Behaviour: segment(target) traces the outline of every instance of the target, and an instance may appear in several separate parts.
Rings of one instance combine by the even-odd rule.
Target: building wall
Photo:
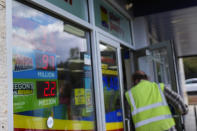
[[[6,42],[6,25],[5,23],[6,19],[5,2],[7,0],[0,0],[0,131],[7,131],[8,129],[8,111],[7,107],[8,103],[8,83],[7,63],[7,59]]]
[[[147,24],[145,18],[143,17],[138,17],[134,19],[133,24],[134,25],[133,28],[133,37],[135,45],[135,49],[139,49],[144,48],[148,46],[149,46],[148,34],[147,29],[148,31],[147,26]]]

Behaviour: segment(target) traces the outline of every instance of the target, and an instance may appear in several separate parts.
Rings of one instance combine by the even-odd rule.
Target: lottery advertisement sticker
[[[26,79],[14,79],[13,86],[13,94],[14,94],[13,98],[14,108],[14,112],[21,112],[25,111],[38,109],[50,107],[57,105],[58,105],[59,101],[58,96],[59,93],[58,88],[58,84],[57,80],[51,80],[42,79],[44,80]]]
[[[23,50],[25,49],[15,48],[14,47],[13,54],[13,77],[19,79],[17,78],[28,79],[57,79],[56,60],[56,55],[53,53],[49,53],[33,50],[29,49]]]

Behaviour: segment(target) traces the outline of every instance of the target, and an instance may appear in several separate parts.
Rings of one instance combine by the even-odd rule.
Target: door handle
[[[127,130],[125,131],[131,131],[130,126],[130,119],[126,118],[125,121]]]

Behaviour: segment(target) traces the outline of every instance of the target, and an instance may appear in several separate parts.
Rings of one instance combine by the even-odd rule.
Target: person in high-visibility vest
[[[136,131],[176,131],[175,126],[175,122],[172,116],[170,109],[166,100],[167,97],[168,102],[171,102],[175,107],[182,115],[187,113],[188,112],[188,108],[187,106],[179,95],[168,88],[163,85],[165,84],[156,84],[158,83],[148,81],[148,77],[147,76],[144,72],[140,71],[136,71],[132,77],[134,85],[134,86],[125,93],[126,98],[131,108],[132,121],[133,121]]]

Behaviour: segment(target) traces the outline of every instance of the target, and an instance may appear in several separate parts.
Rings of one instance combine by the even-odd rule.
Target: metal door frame
[[[97,89],[98,93],[96,95],[97,98],[100,98],[99,109],[101,112],[101,119],[102,121],[100,126],[102,127],[102,131],[106,131],[105,111],[104,102],[103,84],[102,78],[101,61],[101,57],[100,50],[99,46],[100,42],[104,43],[113,47],[116,48],[117,54],[118,73],[119,77],[120,95],[121,99],[121,104],[123,120],[123,127],[125,131],[125,116],[124,107],[123,103],[124,103],[123,82],[122,69],[121,58],[120,47],[120,43],[110,38],[105,36],[101,33],[97,31],[96,33],[97,43],[96,41],[97,53],[96,51],[97,57],[97,61],[98,67],[97,65],[98,73],[99,89]]]

